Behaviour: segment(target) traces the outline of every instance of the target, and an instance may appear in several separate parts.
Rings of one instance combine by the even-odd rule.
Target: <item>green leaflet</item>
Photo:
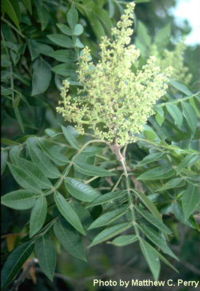
[[[61,174],[60,173],[56,166],[52,163],[48,157],[42,152],[38,146],[37,139],[35,138],[29,138],[27,141],[27,148],[30,156],[32,160],[40,169],[43,174],[47,176],[46,177],[53,179],[60,177]]]
[[[67,127],[61,126],[62,131],[66,140],[73,148],[78,149],[80,148],[80,146],[76,138],[77,134],[77,133],[73,127],[69,126]]]
[[[30,237],[31,237],[37,233],[42,227],[45,221],[47,213],[47,202],[45,196],[42,196],[37,199],[33,208],[31,212],[30,221]]]
[[[5,194],[1,199],[1,203],[6,206],[14,209],[23,210],[32,208],[38,195],[33,192],[32,192],[29,190],[18,190]]]
[[[40,54],[39,50],[38,49],[39,43],[37,41],[28,39],[27,42],[28,47],[30,55],[31,55],[31,60],[34,61]]]
[[[51,69],[48,63],[41,58],[37,58],[34,63],[33,66],[33,72],[32,85],[32,89],[31,96],[33,96],[38,95],[43,93],[48,89],[51,79],[52,74],[51,73]]]
[[[66,220],[77,230],[82,234],[85,235],[85,231],[83,227],[79,217],[71,205],[59,192],[55,192],[54,197],[55,202],[57,207],[59,211]]]
[[[121,198],[125,196],[127,192],[124,190],[122,191],[115,191],[104,194],[96,198],[93,202],[88,205],[88,209],[90,207],[92,207],[103,204],[108,202],[112,202],[114,200]]]
[[[188,168],[192,166],[198,161],[200,160],[200,154],[198,153],[191,153],[193,154],[189,154],[184,157],[181,161],[176,170],[177,172],[178,173],[179,173],[186,168]]]
[[[39,192],[41,191],[41,189],[38,185],[34,178],[27,173],[26,171],[15,165],[8,163],[9,168],[11,173],[15,179],[18,184],[22,187],[26,189],[29,189],[34,192],[34,191]]]
[[[179,91],[183,93],[188,96],[192,95],[192,92],[183,84],[174,80],[170,80],[170,84]]]
[[[152,1],[150,0],[135,0],[136,3],[146,3]]]
[[[138,239],[136,235],[122,235],[115,238],[115,239],[110,242],[110,244],[112,244],[116,246],[121,247],[131,244],[137,241]]]
[[[115,7],[114,2],[111,1],[113,0],[109,0],[108,3],[109,17],[112,18],[114,16],[115,12]]]
[[[84,30],[83,26],[80,24],[76,24],[73,31],[73,35],[74,35],[78,36],[82,34]]]
[[[50,34],[52,35],[47,35],[48,39],[49,39],[55,44],[59,47],[69,48],[73,48],[74,47],[74,43],[73,43],[72,39],[65,35],[61,34]]]
[[[79,163],[79,162],[83,163],[87,163],[88,160],[93,161],[96,155],[98,155],[102,151],[101,147],[95,146],[89,146],[82,151],[74,160],[75,163]]]
[[[45,130],[45,134],[49,137],[53,138],[57,136],[58,134],[55,130],[50,128],[46,128]],[[42,137],[41,140],[39,137],[38,141],[42,140]],[[46,138],[43,139],[44,141],[45,139]],[[47,141],[49,140],[47,139],[46,139]]]
[[[158,257],[159,256],[161,261],[162,261],[168,266],[174,270],[174,271],[178,273],[178,270],[165,258],[162,254],[158,253]]]
[[[12,163],[17,164],[18,158],[20,158],[22,152],[22,148],[21,145],[13,145],[9,152],[9,158]]]
[[[155,120],[155,119],[156,118],[150,117],[149,121],[151,125],[152,128],[154,128],[155,133],[156,131],[157,137],[155,140],[154,138],[154,142],[159,143],[162,141],[163,143],[166,139],[166,137],[168,134],[166,130],[165,126],[162,127],[158,124],[157,123]],[[163,152],[163,149],[162,150]]]
[[[148,170],[136,178],[139,180],[147,181],[163,179],[167,179],[174,175],[175,173],[175,171],[169,167],[163,167],[161,166]]]
[[[162,152],[157,152],[155,153],[151,153],[148,155],[136,165],[138,166],[136,167],[140,166],[147,165],[145,164],[151,163],[155,161],[161,160],[159,159],[166,153]]]
[[[57,26],[60,30],[63,33],[70,36],[75,35],[73,36],[78,36],[82,34],[84,30],[83,26],[80,24],[76,24],[73,29],[69,28],[68,26],[64,24],[58,23]]]
[[[138,211],[146,220],[152,224],[162,232],[166,234],[170,234],[171,232],[171,231],[162,221],[161,217],[156,216],[156,217],[150,214],[149,212],[138,207],[135,207],[136,211]]]
[[[160,265],[159,254],[151,245],[141,238],[140,239],[140,246],[143,254],[149,266],[154,278],[154,280],[158,280],[158,279],[160,272]]]
[[[151,44],[151,38],[149,34],[146,26],[140,21],[138,21],[137,24],[137,37],[141,43],[145,45],[145,46],[149,48],[149,47]]]
[[[162,107],[157,106],[156,108],[155,106],[156,113],[155,118],[157,123],[158,123],[161,127],[165,119],[165,116],[164,111]]]
[[[76,38],[74,46],[77,48],[84,48],[84,46],[82,42],[81,42],[79,38]]]
[[[175,201],[168,207],[167,212],[168,213],[173,213],[174,215],[177,219],[177,220],[186,225],[190,227],[192,227],[192,225],[191,221],[187,220],[186,219],[185,217],[181,206],[179,202],[178,204],[178,201]]]
[[[99,167],[84,163],[80,162],[77,162],[74,166],[77,171],[87,176],[96,176],[100,177],[111,176],[116,175],[112,172],[109,172],[109,171],[101,167]]]
[[[30,177],[33,181],[34,180],[40,189],[48,189],[52,187],[52,185],[50,181],[43,173],[37,165],[23,158],[15,158],[16,166],[20,167],[21,170],[26,172]]]
[[[96,36],[100,41],[101,37],[105,35],[105,31],[101,22],[98,18],[96,14],[95,14],[93,10],[89,11],[85,11],[86,16]]]
[[[4,58],[1,62],[1,66],[4,68],[8,68],[11,64],[10,58],[5,54],[2,54],[3,59]],[[5,96],[6,96],[10,95],[12,91],[7,88],[2,88],[4,89],[0,92]]]
[[[176,125],[180,128],[182,125],[183,121],[183,117],[182,113],[178,107],[178,106],[172,103],[170,104],[166,104],[166,107],[169,113],[172,117]]]
[[[74,62],[75,60],[75,55],[73,51],[68,49],[69,50],[63,50],[65,49],[61,50],[58,50],[54,51],[48,55],[58,61],[63,62],[69,63],[70,61],[70,64]]]
[[[198,122],[195,110],[194,109],[188,102],[182,102],[183,113],[187,122],[188,125],[192,132],[195,133],[197,126]]]
[[[172,25],[168,24],[166,25],[158,31],[155,37],[155,41],[156,45],[160,48],[166,47],[169,42],[171,34],[171,26]]]
[[[109,16],[108,12],[104,9],[103,10],[103,5],[100,9],[99,5],[94,5],[94,10],[93,8],[94,14],[98,19],[103,26],[104,30],[109,34],[110,34],[111,29],[113,25],[113,24]],[[100,0],[99,2],[101,2]]]
[[[38,258],[41,269],[49,279],[50,280],[52,281],[55,270],[56,264],[56,253],[54,245],[54,243],[51,238],[49,234],[46,234],[36,240],[35,245],[35,253],[37,258]]]
[[[6,138],[2,138],[2,144],[10,146],[19,145],[19,142],[17,142],[13,140]]]
[[[32,13],[32,5],[31,0],[23,0],[24,5],[29,12],[31,15]]]
[[[76,68],[74,64],[73,66],[71,63],[70,67],[68,63],[63,63],[58,65],[57,65],[53,67],[52,66],[52,71],[57,74],[65,77],[70,77],[68,76],[74,77],[75,72]]]
[[[117,209],[110,211],[107,212],[103,214],[99,217],[92,223],[88,229],[90,230],[91,229],[97,228],[102,226],[107,225],[113,222],[125,214],[128,210],[127,204],[126,206],[121,207]]]
[[[194,98],[190,98],[189,101],[189,102],[193,107],[195,111],[198,118],[200,117],[200,105],[199,107],[200,103],[200,90],[197,95],[196,93],[194,96]]]
[[[100,193],[96,190],[90,186],[79,181],[75,179],[67,177],[64,181],[67,191],[75,198],[81,201],[87,202],[91,202],[92,201],[100,195]]]
[[[160,140],[160,139],[156,133],[150,126],[146,125],[144,127],[143,133],[146,139],[153,141],[155,141],[159,142]]]
[[[8,0],[4,0],[2,4],[2,9],[9,17],[18,28],[20,28],[19,23],[20,23],[20,19],[18,14],[16,10],[17,10],[20,8],[16,9],[17,7],[16,8],[12,3],[12,1]],[[18,7],[18,4],[16,1],[16,3]]]
[[[80,219],[85,228],[87,229],[92,222],[93,221],[90,211],[86,208],[84,204],[83,204],[78,201],[75,201],[75,200],[71,202],[71,204],[76,213],[78,213]]]
[[[15,279],[15,278],[20,271],[22,266],[31,254],[33,249],[33,243],[31,242],[27,242],[20,245],[16,248],[14,250],[8,257],[3,267],[2,272],[2,280],[1,285],[3,289],[7,290],[9,289],[6,289],[10,282]]]
[[[155,217],[160,220],[161,219],[161,215],[160,212],[159,212],[154,204],[155,203],[152,203],[150,199],[145,194],[141,192],[134,191],[134,192],[139,198],[143,203],[149,210],[154,216]]]
[[[7,162],[8,156],[8,152],[4,150],[1,150],[1,174],[3,174],[5,170]]]
[[[164,252],[164,253],[169,255],[175,259],[178,260],[178,259],[174,253],[171,250],[168,246],[166,241],[164,237],[159,233],[146,225],[142,223],[141,222],[138,226],[149,240]]]
[[[125,222],[127,223],[123,223],[112,226],[107,228],[102,231],[94,238],[92,242],[89,246],[90,247],[94,246],[108,240],[109,239],[130,228],[133,225],[129,222]]]
[[[181,187],[185,184],[184,180],[181,178],[175,178],[170,180],[160,188],[159,187],[157,191],[159,192],[160,191],[164,191],[169,189],[173,189],[176,188]]]
[[[51,56],[51,55],[54,51],[52,47],[48,45],[41,43],[35,40],[29,39],[28,42],[28,46],[31,56],[32,61],[36,59],[39,55]]]
[[[35,0],[37,4],[36,3],[36,8],[39,22],[41,26],[41,30],[44,31],[47,27],[50,19],[50,15],[49,15],[48,11],[42,2],[40,1]]]
[[[67,164],[69,161],[65,154],[62,152],[63,148],[58,145],[54,144],[54,143],[49,141],[45,139],[40,139],[39,141],[39,145],[44,153],[57,165],[59,166],[63,166]]]
[[[200,187],[195,186],[191,184],[189,184],[187,188],[183,193],[182,198],[182,205],[183,211],[185,218],[186,219],[187,219],[193,214],[195,210],[200,209]]]
[[[77,258],[84,261],[87,261],[86,256],[85,250],[83,244],[82,239],[80,235],[74,228],[70,226],[70,224],[65,221],[62,221],[62,223],[59,219],[54,225],[54,232],[58,240],[59,240],[63,247],[68,253]]]
[[[74,34],[73,33],[71,29],[66,25],[61,23],[58,23],[57,26],[60,30],[61,32],[65,34],[70,36]]]
[[[67,19],[68,23],[72,29],[74,28],[78,21],[78,13],[74,5],[72,5],[67,14]]]
[[[15,113],[15,115],[21,130],[24,133],[25,132],[23,119],[22,118],[21,113],[18,106],[21,100],[19,99],[21,99],[19,95],[17,96],[16,96],[14,101],[13,104],[13,109]]]

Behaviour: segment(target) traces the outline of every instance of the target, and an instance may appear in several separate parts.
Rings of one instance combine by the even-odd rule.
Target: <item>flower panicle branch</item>
[[[145,65],[141,69],[137,69],[139,62],[140,51],[131,42],[131,37],[133,33],[132,27],[134,19],[134,3],[128,3],[125,11],[117,25],[112,29],[110,38],[104,36],[100,44],[100,57],[98,62],[94,64],[89,48],[85,46],[80,60],[78,72],[79,80],[83,87],[78,90],[76,97],[69,95],[69,82],[65,79],[61,95],[62,99],[59,103],[57,110],[67,120],[74,123],[77,129],[81,134],[88,130],[92,130],[95,136],[111,144],[118,144],[121,146],[137,141],[137,135],[141,132],[149,117],[154,113],[153,108],[154,104],[166,93],[167,87],[167,83],[170,73],[169,69],[162,73],[155,56],[150,57]]]

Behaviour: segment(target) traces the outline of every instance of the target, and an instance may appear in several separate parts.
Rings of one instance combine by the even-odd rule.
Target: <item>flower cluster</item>
[[[159,53],[156,47],[156,46],[153,45],[151,49],[151,54],[157,57],[159,67],[160,66],[162,70],[163,71],[168,70],[168,69],[170,65],[172,70],[171,74],[171,78],[178,81],[181,81],[185,84],[189,84],[193,76],[189,73],[189,69],[184,65],[184,55],[186,47],[184,43],[180,41],[176,46],[174,50],[172,51],[166,49]]]
[[[57,111],[63,115],[64,119],[75,123],[77,129],[82,133],[91,128],[95,136],[112,144],[116,143],[120,145],[124,145],[133,142],[137,140],[137,134],[141,132],[149,117],[154,113],[153,107],[157,100],[166,93],[168,77],[168,72],[163,73],[157,63],[155,56],[150,57],[146,64],[141,69],[137,69],[140,52],[135,46],[130,44],[133,31],[132,27],[133,21],[134,3],[129,3],[125,12],[122,16],[116,27],[112,29],[111,38],[103,37],[100,46],[100,56],[99,61],[95,64],[92,60],[90,50],[86,47],[83,51],[80,61],[78,73],[79,79],[82,85],[82,89],[78,89],[76,97],[69,95],[69,83],[65,80],[61,95],[62,99],[59,103]]]

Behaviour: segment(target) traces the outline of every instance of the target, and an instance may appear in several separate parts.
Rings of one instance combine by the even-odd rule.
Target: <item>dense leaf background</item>
[[[108,0],[85,0],[81,1],[47,0],[2,0],[2,53],[1,58],[2,73],[2,136],[1,167],[3,180],[2,215],[2,282],[4,290],[104,290],[104,288],[92,287],[92,279],[99,278],[106,280],[128,280],[133,278],[144,279],[152,278],[169,279],[198,280],[200,273],[199,255],[200,205],[199,177],[200,167],[199,141],[200,135],[200,74],[197,60],[200,54],[200,46],[188,47],[185,54],[185,62],[193,76],[190,84],[184,84],[178,80],[171,80],[169,92],[155,108],[156,113],[148,122],[138,142],[127,147],[127,161],[135,203],[135,208],[141,239],[139,245],[137,237],[133,234],[125,185],[119,163],[108,147],[93,140],[90,135],[84,136],[75,131],[72,124],[66,124],[56,112],[62,80],[66,78],[70,81],[72,93],[80,86],[76,76],[77,61],[82,48],[86,45],[90,47],[94,58],[98,59],[98,43],[103,35],[109,35],[111,27],[116,23],[122,13],[126,1]],[[178,27],[168,8],[175,6],[176,1],[160,1],[139,0],[136,9],[135,35],[133,40],[142,50],[142,62],[146,61],[151,44],[156,42],[160,50],[166,47],[173,50],[175,40],[182,35],[186,35],[190,29],[187,23],[182,27]],[[189,286],[180,290],[191,290]]]

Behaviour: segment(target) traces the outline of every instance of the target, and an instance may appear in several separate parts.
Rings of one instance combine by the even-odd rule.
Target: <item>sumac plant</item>
[[[173,261],[179,259],[170,246],[170,241],[173,236],[171,221],[176,221],[194,229],[200,230],[198,218],[200,206],[199,179],[200,164],[199,141],[200,94],[191,92],[186,86],[173,79],[173,66],[163,69],[159,67],[160,62],[156,56],[149,57],[145,64],[140,63],[140,51],[134,45],[130,45],[132,30],[134,4],[129,4],[116,27],[112,29],[110,38],[102,37],[98,61],[93,61],[88,48],[83,49],[80,56],[78,74],[79,81],[77,87],[71,86],[67,80],[64,81],[59,105],[57,111],[63,115],[64,119],[72,123],[75,127],[62,125],[56,129],[47,129],[44,136],[27,136],[23,142],[2,149],[3,168],[7,167],[17,183],[21,188],[4,195],[2,199],[2,205],[18,210],[30,210],[30,220],[23,228],[23,239],[9,255],[3,269],[3,288],[6,289],[15,279],[22,266],[33,253],[38,260],[41,269],[49,279],[53,279],[56,266],[56,256],[60,245],[71,255],[86,262],[88,253],[92,253],[95,246],[104,243],[111,244],[114,248],[127,247],[134,250],[134,246],[138,244],[155,280],[159,278],[161,262],[176,270]]]

